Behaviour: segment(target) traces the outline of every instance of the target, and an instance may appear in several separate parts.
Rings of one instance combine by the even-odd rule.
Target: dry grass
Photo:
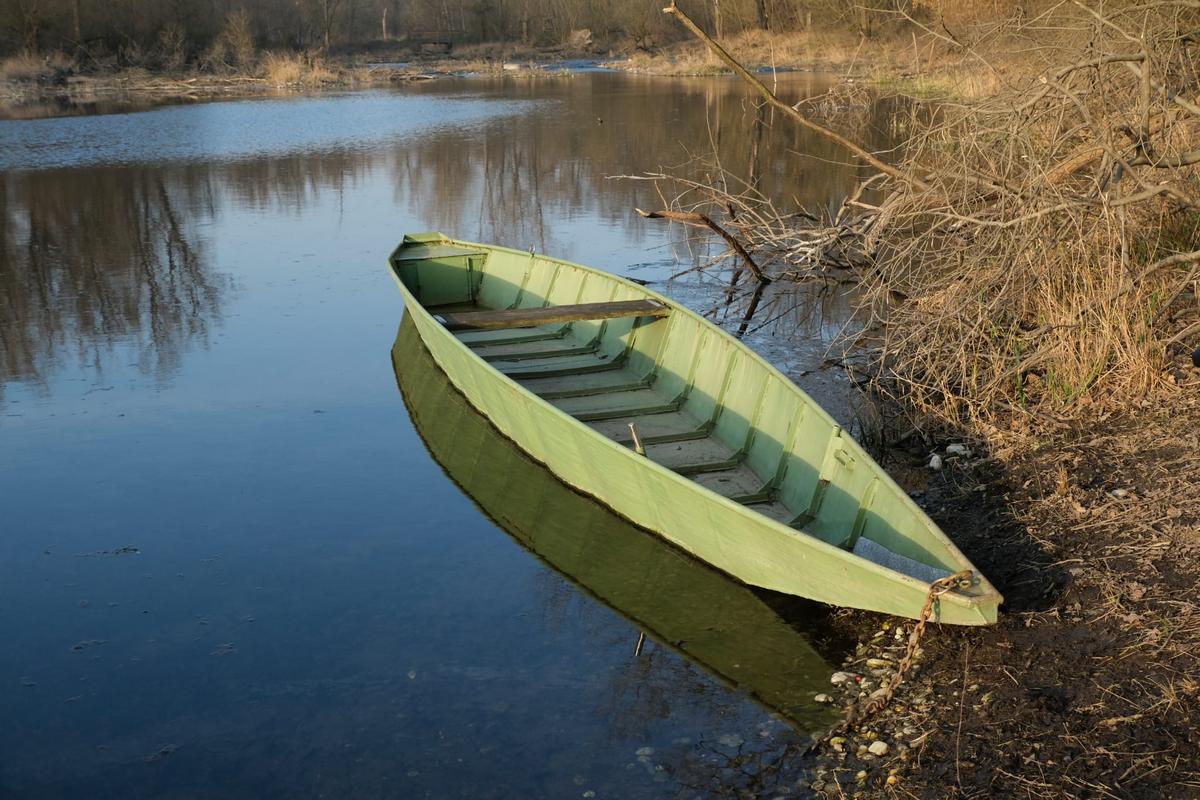
[[[854,274],[868,336],[859,340],[875,360],[876,386],[928,427],[950,426],[987,444],[959,493],[925,494],[934,515],[972,562],[1003,591],[1008,601],[999,625],[982,631],[947,630],[928,640],[929,659],[911,698],[890,709],[910,749],[884,767],[911,771],[898,778],[877,770],[860,782],[850,745],[824,783],[824,795],[887,797],[1192,797],[1200,788],[1200,758],[1189,744],[1200,738],[1200,609],[1195,590],[1200,574],[1200,433],[1192,350],[1200,344],[1200,72],[1193,50],[1200,6],[1151,1],[1096,14],[1094,4],[1055,5],[1054,15],[978,26],[938,58],[921,58],[921,81],[984,64],[972,97],[917,104],[902,128],[912,133],[904,148],[840,208],[798,211],[713,166],[704,184],[654,176],[677,187],[676,206],[717,216],[777,278],[823,282]],[[847,117],[828,110],[856,106],[858,87],[844,87],[799,107],[810,130],[821,122],[854,139]]]
[[[280,53],[268,52],[262,60],[262,70],[265,78],[269,84],[276,86],[286,86],[301,85],[305,73],[305,65],[303,60],[300,56],[290,53]]]
[[[1200,105],[1191,99],[1200,76],[1188,33],[1200,23],[1200,10],[1150,3],[1135,16],[1116,11],[1106,17],[1073,5],[1016,30],[1008,22],[989,42],[1009,53],[1020,45],[1051,66],[1037,75],[1002,70],[991,54],[968,50],[960,56],[988,65],[989,82],[1002,88],[981,100],[917,104],[902,128],[911,132],[898,160],[868,181],[873,203],[856,194],[840,209],[781,209],[735,177],[717,172],[711,186],[683,185],[689,208],[720,214],[765,261],[781,264],[781,277],[828,280],[830,267],[853,270],[858,280],[869,348],[876,355],[878,388],[928,420],[985,427],[1015,412],[1068,418],[1090,403],[1121,405],[1181,378],[1166,368],[1171,357],[1200,342],[1199,303],[1193,283],[1200,271]],[[819,98],[800,107],[810,120],[821,117],[823,105],[847,105],[841,86],[829,102]],[[852,138],[845,116],[827,120]]]
[[[754,67],[800,68],[815,70],[845,71],[856,67],[862,69],[866,63],[864,57],[868,49],[873,64],[884,67],[893,63],[894,48],[888,43],[872,43],[866,51],[858,38],[848,32],[827,32],[773,33],[757,30],[741,32],[723,43],[735,58]],[[636,52],[617,65],[631,71],[664,75],[706,75],[727,72],[699,43],[686,42],[654,53]]]
[[[268,84],[278,87],[308,87],[334,83],[342,80],[342,74],[329,66],[321,59],[307,55],[285,52],[281,53],[269,52],[263,58],[261,64],[262,73]]]
[[[819,31],[776,33],[748,29],[722,43],[737,60],[757,68],[799,69],[852,75],[867,80],[885,92],[896,92],[920,98],[946,97],[973,99],[992,95],[1002,86],[1004,74],[1016,68],[1001,60],[987,66],[961,53],[942,46],[929,47],[899,36],[863,39],[847,31]],[[705,75],[728,73],[727,69],[698,43],[688,42],[653,53],[637,52],[616,64],[622,68],[637,72],[664,75]]]
[[[1101,19],[1086,14],[1057,20],[1061,26],[1075,25],[1076,40],[1060,32],[1057,48],[1059,67],[976,104],[940,108],[909,142],[903,171],[922,176],[926,187],[905,179],[891,180],[887,200],[864,211],[868,230],[864,243],[873,268],[863,272],[867,306],[878,323],[882,386],[919,410],[953,422],[989,420],[1018,408],[1068,416],[1083,401],[1129,402],[1165,385],[1178,305],[1196,307],[1191,285],[1200,261],[1200,176],[1192,166],[1171,167],[1172,158],[1187,161],[1200,141],[1200,111],[1167,88],[1192,83],[1196,69],[1188,47],[1178,42],[1182,23],[1172,8],[1131,28],[1120,14]]]
[[[0,81],[28,83],[43,82],[51,79],[69,66],[69,62],[59,54],[44,54],[40,56],[34,56],[22,55],[0,60]]]

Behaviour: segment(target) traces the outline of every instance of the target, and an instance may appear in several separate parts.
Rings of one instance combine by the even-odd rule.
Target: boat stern
[[[396,278],[424,307],[448,306],[474,303],[487,254],[486,250],[476,247],[463,247],[443,234],[435,232],[407,234],[388,259]]]

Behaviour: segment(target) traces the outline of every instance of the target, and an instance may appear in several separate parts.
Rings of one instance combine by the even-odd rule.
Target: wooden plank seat
[[[654,300],[636,300],[630,301],[603,302],[511,309],[464,312],[450,312],[438,314],[447,330],[460,331],[490,329],[519,328],[550,324],[557,324],[588,320],[599,320],[632,317],[661,317],[669,314],[670,306]]]

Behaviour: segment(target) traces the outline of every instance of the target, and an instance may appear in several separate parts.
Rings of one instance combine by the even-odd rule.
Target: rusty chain
[[[921,638],[925,630],[935,603],[940,596],[954,589],[970,585],[974,577],[972,570],[964,570],[934,581],[930,585],[923,607],[910,634],[904,655],[897,664],[896,670],[880,695],[850,708],[845,718],[832,728],[822,737],[811,744],[810,750],[857,727],[887,706],[911,667]]]

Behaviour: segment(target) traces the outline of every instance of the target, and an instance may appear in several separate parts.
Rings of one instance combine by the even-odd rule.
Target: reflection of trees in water
[[[4,176],[1,225],[4,266],[0,273],[0,392],[8,381],[44,386],[52,367],[70,358],[101,375],[119,345],[133,349],[138,367],[162,382],[175,370],[188,343],[206,340],[228,285],[209,270],[194,229],[196,202],[212,190],[205,181],[152,168],[57,171]]]
[[[731,80],[646,78],[621,75],[599,75],[518,83],[486,81],[434,90],[546,101],[526,114],[493,119],[471,128],[439,128],[383,149],[334,151],[227,163],[83,169],[10,174],[0,177],[0,253],[0,388],[12,381],[44,386],[54,366],[70,359],[101,373],[118,345],[133,348],[139,367],[162,382],[175,370],[189,345],[205,342],[230,285],[207,261],[196,226],[217,219],[224,204],[299,214],[328,192],[349,193],[380,171],[391,173],[397,204],[432,227],[457,236],[566,254],[606,267],[569,238],[580,234],[563,223],[584,216],[609,221],[626,244],[657,240],[661,233],[633,213],[636,206],[657,207],[661,201],[649,183],[611,180],[607,177],[666,168],[701,169],[693,157],[717,158],[724,167],[751,180],[767,194],[809,205],[833,204],[853,188],[857,174],[829,144],[759,114],[741,86]],[[886,146],[885,130],[894,110],[877,103],[840,122],[862,140]],[[696,242],[686,230],[673,229],[675,256],[704,260],[722,248],[706,237]],[[792,76],[783,96],[801,97],[822,87],[818,78]]]
[[[762,112],[738,82],[718,79],[674,79],[598,75],[585,77],[543,80],[528,84],[529,98],[551,101],[523,116],[494,119],[478,128],[438,132],[397,147],[393,159],[397,202],[407,205],[430,226],[463,237],[563,253],[568,243],[556,231],[585,208],[604,219],[621,222],[625,238],[638,242],[650,234],[653,225],[636,218],[632,209],[662,205],[655,188],[646,182],[608,180],[612,176],[661,170],[701,177],[713,161],[786,205],[792,203],[821,208],[836,204],[853,189],[860,174],[832,144]],[[880,102],[850,112],[835,122],[878,149],[890,145],[889,121],[895,109]],[[676,252],[687,258],[713,256],[707,236],[691,241],[689,233],[676,229]],[[824,89],[820,77],[789,76],[781,94],[799,99]],[[522,97],[522,87],[508,82],[504,89],[509,96]]]
[[[334,151],[302,154],[280,158],[268,158],[240,161],[210,169],[217,174],[219,186],[230,194],[236,205],[241,208],[266,209],[282,213],[299,213],[318,202],[324,193],[331,192],[341,196],[362,183],[382,159],[378,154]]]
[[[169,379],[190,346],[205,345],[230,290],[230,280],[210,263],[196,229],[218,218],[230,199],[236,206],[300,213],[327,191],[344,192],[371,168],[371,158],[360,154],[312,154],[218,165],[147,166],[36,172],[0,177],[0,253],[0,399],[8,382],[45,387],[56,366],[72,361],[100,378],[119,349],[132,351],[135,366],[161,383]]]
[[[793,785],[809,763],[801,752],[801,737],[780,725],[746,727],[746,720],[725,705],[736,703],[734,697],[715,690],[710,679],[686,659],[649,639],[639,656],[634,657],[632,641],[629,660],[611,676],[605,704],[596,711],[608,719],[613,735],[631,741],[653,741],[653,724],[672,718],[674,705],[683,697],[691,697],[685,705],[713,707],[713,719],[729,718],[740,723],[723,730],[719,723],[697,740],[679,739],[651,754],[636,757],[641,768],[681,787],[680,796],[693,796],[693,791],[711,797],[752,796]]]
[[[782,723],[773,722],[747,727],[747,719],[735,709],[746,701],[739,695],[725,692],[715,686],[712,678],[701,668],[648,636],[640,653],[635,655],[637,640],[633,629],[617,626],[631,635],[624,641],[612,641],[613,629],[605,614],[596,614],[597,606],[559,578],[546,571],[537,586],[544,621],[552,628],[561,624],[583,625],[597,652],[627,649],[628,657],[613,666],[594,712],[604,719],[612,740],[634,743],[656,742],[665,722],[705,707],[717,724],[698,739],[680,738],[647,754],[628,752],[628,760],[657,780],[678,787],[678,796],[730,797],[735,796],[771,796],[759,794],[792,787],[811,762],[801,751],[804,738]],[[721,728],[721,719],[729,719],[728,729]]]

